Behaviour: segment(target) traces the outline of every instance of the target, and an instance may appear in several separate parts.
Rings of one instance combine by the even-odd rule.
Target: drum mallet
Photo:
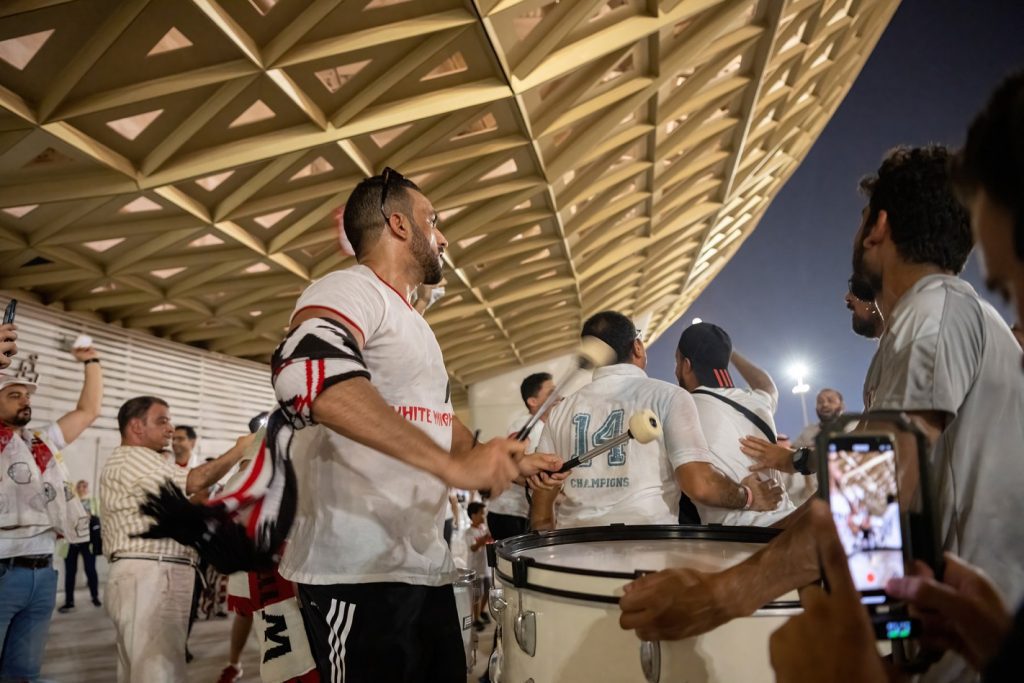
[[[627,431],[615,437],[603,444],[581,455],[573,457],[564,463],[557,473],[563,473],[589,461],[600,455],[626,443],[631,439],[643,444],[656,440],[662,435],[662,429],[657,416],[652,410],[648,409],[635,414],[630,418]]]
[[[585,336],[581,340],[576,356],[576,362],[556,384],[554,389],[548,397],[530,419],[516,434],[514,438],[518,441],[525,441],[536,424],[554,403],[561,397],[561,393],[568,382],[577,372],[596,369],[613,363],[617,357],[614,350],[604,342],[594,336]]]

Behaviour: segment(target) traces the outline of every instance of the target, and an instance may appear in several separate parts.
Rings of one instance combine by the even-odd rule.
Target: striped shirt
[[[118,553],[142,553],[186,557],[195,561],[197,557],[195,551],[169,539],[144,539],[131,537],[149,529],[153,520],[138,510],[147,492],[156,492],[163,481],[170,480],[185,490],[188,472],[149,448],[132,446],[120,446],[114,450],[104,466],[100,479],[100,508],[103,521],[101,531],[105,553],[110,557]]]

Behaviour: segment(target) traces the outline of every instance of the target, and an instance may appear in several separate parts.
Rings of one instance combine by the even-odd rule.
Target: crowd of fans
[[[678,568],[647,575],[627,586],[620,623],[645,640],[677,639],[704,632],[800,587],[804,609],[771,637],[772,663],[779,681],[882,681],[908,675],[878,655],[873,630],[847,567],[850,553],[894,545],[895,481],[870,511],[865,491],[840,486],[843,462],[815,452],[815,437],[846,409],[843,395],[829,388],[818,393],[817,422],[790,444],[775,428],[778,390],[769,374],[734,348],[727,331],[706,322],[687,327],[677,342],[675,385],[646,377],[647,353],[640,331],[622,314],[607,310],[585,320],[582,333],[603,340],[616,355],[613,364],[595,371],[593,382],[544,412],[525,446],[504,438],[479,445],[458,422],[445,447],[409,429],[400,409],[380,413],[400,421],[374,424],[324,408],[318,422],[353,442],[405,461],[402,477],[432,472],[440,483],[416,502],[428,540],[441,542],[443,506],[446,539],[460,511],[452,490],[487,488],[490,500],[468,504],[467,561],[483,580],[485,544],[534,529],[630,523],[701,523],[778,527],[783,532],[749,559],[721,573]],[[900,484],[929,488],[943,559],[935,568],[918,563],[907,576],[883,581],[887,594],[906,603],[921,623],[927,681],[1018,680],[1024,612],[1010,613],[1024,595],[1024,500],[1017,492],[1024,483],[1024,379],[1021,349],[1009,325],[959,276],[974,245],[980,246],[989,287],[1024,313],[1024,73],[1007,78],[972,124],[964,148],[955,152],[939,145],[894,148],[860,185],[867,200],[855,234],[847,299],[854,333],[879,342],[864,383],[864,411],[900,411],[925,435],[930,479],[917,482],[913,462],[903,462]],[[265,419],[220,457],[194,465],[195,429],[175,424],[167,401],[150,395],[131,398],[117,412],[121,443],[105,461],[95,500],[85,482],[69,483],[60,452],[98,418],[104,389],[99,353],[89,345],[72,351],[85,370],[77,408],[46,427],[29,429],[33,381],[0,373],[0,503],[0,679],[37,680],[57,593],[53,563],[58,535],[67,542],[64,613],[74,609],[74,581],[81,556],[93,605],[105,607],[115,625],[119,680],[184,680],[187,637],[206,589],[214,613],[230,579],[205,570],[195,549],[151,531],[152,519],[139,508],[167,480],[200,504],[231,471],[244,478]],[[296,672],[265,673],[275,680],[311,681],[337,671],[338,663],[321,649],[347,635],[355,618],[343,605],[365,597],[321,567],[316,523],[299,521],[309,553],[287,555],[281,567],[236,574],[231,604],[237,613],[224,681],[241,677],[239,657],[257,611],[303,616],[310,642],[295,661]],[[363,398],[345,405],[374,405],[365,364],[375,362],[362,326],[343,315],[345,377],[322,390]],[[624,430],[629,415],[653,409],[665,432],[656,442],[623,444],[567,473],[555,473],[557,463],[601,445]],[[389,294],[367,273],[346,275],[373,303],[359,313],[395,334],[426,335],[416,309],[408,320],[380,301]],[[398,175],[435,235],[408,237],[417,269],[446,246],[422,194]],[[385,212],[388,174],[364,193],[363,209],[405,241],[403,214]],[[513,434],[536,414],[553,388],[549,373],[526,377],[521,393],[526,412],[509,425]],[[434,583],[410,579],[423,611],[401,625],[448,617]],[[293,332],[324,309],[315,284],[297,309]],[[17,350],[16,326],[0,326],[0,369]],[[452,559],[426,546],[423,565],[448,577]],[[817,467],[826,467],[839,495],[814,497]],[[94,564],[100,552],[111,562],[102,603]],[[358,430],[390,426],[398,435],[394,447]],[[834,512],[845,505],[849,528],[836,530]],[[364,648],[376,627],[356,620]],[[328,610],[326,631],[309,621],[317,610]],[[479,629],[487,615],[479,598],[471,616]],[[300,476],[299,489],[331,483]],[[473,457],[449,464],[448,451]],[[441,416],[435,409],[408,414]]]

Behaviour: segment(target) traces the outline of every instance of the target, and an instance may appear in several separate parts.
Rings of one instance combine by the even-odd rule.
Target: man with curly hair
[[[1009,599],[1017,602],[1024,593],[1024,525],[998,521],[1024,518],[1024,459],[1018,456],[1024,437],[1024,381],[1007,370],[1020,362],[1020,350],[1008,326],[968,283],[958,278],[973,245],[967,212],[954,197],[949,175],[950,152],[943,147],[896,148],[887,155],[877,173],[860,183],[868,199],[854,243],[854,273],[869,283],[885,327],[864,386],[869,410],[903,410],[925,433],[931,446],[929,460],[934,506],[940,528],[942,548],[985,570]],[[620,622],[646,640],[676,639],[699,634],[735,617],[747,615],[783,593],[818,579],[820,569],[807,516],[745,562],[717,575],[679,569],[648,575],[628,586]],[[947,658],[928,674],[928,680],[963,680],[965,661]],[[793,452],[775,447],[762,458],[778,469],[793,469]]]

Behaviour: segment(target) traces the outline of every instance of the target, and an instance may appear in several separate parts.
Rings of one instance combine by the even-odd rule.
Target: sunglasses
[[[392,179],[400,183],[406,178],[390,167],[384,167],[382,174],[382,188],[380,206],[381,213],[384,219],[385,223],[389,223],[389,216],[385,207]]]

